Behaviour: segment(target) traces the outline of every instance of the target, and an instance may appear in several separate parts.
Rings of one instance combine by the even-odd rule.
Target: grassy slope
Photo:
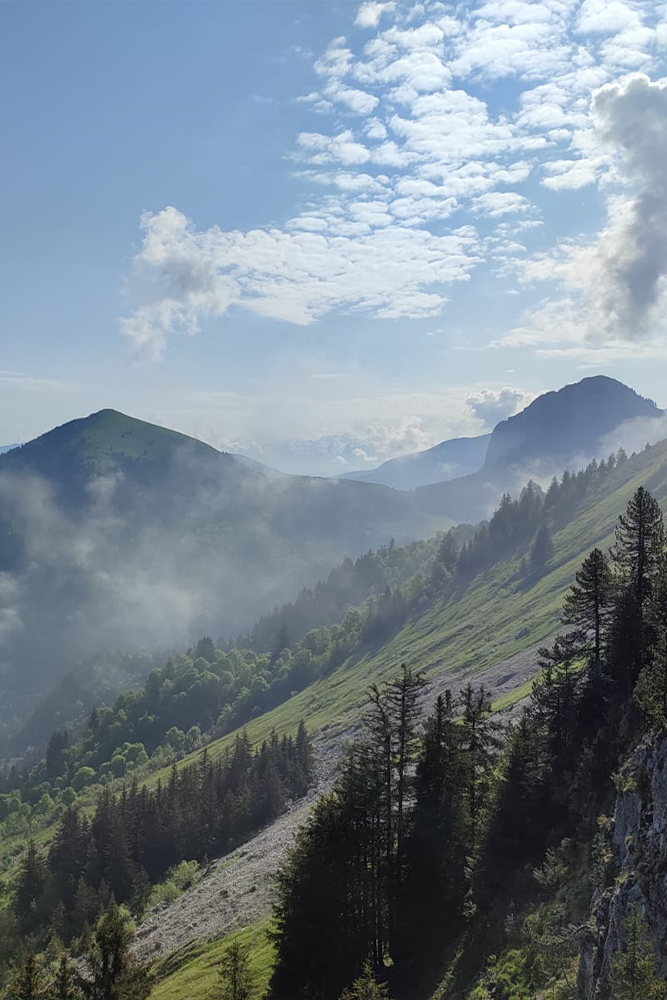
[[[215,450],[202,442],[177,432],[133,418],[111,409],[106,409],[56,428],[18,448],[0,460],[0,468],[9,469],[36,466],[43,474],[59,470],[65,463],[74,459],[84,464],[93,472],[101,474],[115,468],[119,457],[131,460],[140,460],[159,463],[169,458],[178,447],[187,446],[204,455],[216,456]]]
[[[252,741],[260,741],[275,727],[279,733],[293,731],[301,717],[307,718],[311,732],[334,735],[351,724],[363,703],[365,690],[369,682],[390,679],[402,660],[426,670],[428,676],[477,676],[500,661],[551,636],[558,630],[561,602],[584,556],[595,544],[605,549],[611,545],[618,516],[638,486],[646,485],[667,510],[667,443],[638,458],[613,474],[598,493],[588,498],[585,507],[554,538],[556,556],[548,573],[532,586],[513,579],[519,562],[502,562],[474,580],[461,594],[434,602],[379,648],[369,650],[355,661],[345,663],[328,678],[323,679],[264,716],[251,722],[247,728]],[[210,967],[219,959],[229,938],[203,945],[194,958],[172,974],[165,967],[160,974],[165,975],[152,996],[157,1000],[197,1000],[207,996],[214,974]],[[248,936],[253,963],[270,962],[265,923],[239,932]],[[531,685],[529,681],[495,703],[498,710],[528,695]],[[234,734],[210,745],[209,752],[221,751]],[[525,627],[529,633],[519,640],[514,636]]]
[[[268,936],[269,920],[259,924],[241,929],[221,940],[205,943],[172,957],[155,970],[158,981],[151,994],[151,1000],[192,1000],[212,996],[215,988],[220,982],[217,969],[227,946],[235,941],[249,949],[251,972],[254,989],[252,1000],[258,1000],[263,996],[269,981],[273,961],[274,947]]]
[[[639,485],[645,484],[667,509],[667,442],[645,453],[615,472],[587,500],[583,507],[554,538],[555,557],[548,571],[536,581],[518,579],[519,559],[500,562],[453,594],[432,602],[380,645],[367,649],[272,711],[250,722],[246,728],[252,742],[260,742],[275,728],[281,734],[294,731],[300,719],[305,718],[312,734],[335,735],[346,730],[359,714],[369,683],[391,680],[401,662],[425,671],[428,677],[451,678],[453,682],[466,677],[477,677],[498,663],[553,636],[558,630],[562,601],[584,556],[596,545],[607,549],[612,543],[616,520]],[[209,753],[221,752],[235,734],[209,744]],[[158,775],[165,781],[166,770]]]

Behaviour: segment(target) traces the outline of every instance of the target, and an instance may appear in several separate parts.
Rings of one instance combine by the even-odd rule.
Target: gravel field
[[[319,795],[331,788],[345,743],[354,736],[358,726],[356,722],[341,738],[316,737],[314,741],[317,780],[313,788],[304,799],[293,806],[274,823],[232,853],[214,861],[203,879],[171,904],[164,904],[149,912],[137,932],[135,948],[138,955],[149,960],[175,953],[191,943],[221,937],[238,927],[250,924],[265,916],[271,908],[274,891],[274,877],[288,850],[300,825],[304,822],[312,805]],[[495,701],[525,683],[535,672],[536,647],[497,664],[476,680],[484,682]],[[466,683],[465,678],[458,686],[444,675],[427,685],[424,701],[426,706],[449,686],[454,690]]]

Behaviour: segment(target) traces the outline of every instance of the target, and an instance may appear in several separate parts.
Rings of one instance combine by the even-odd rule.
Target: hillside
[[[522,412],[497,425],[490,438],[483,467],[473,474],[443,483],[421,487],[415,491],[418,503],[424,511],[445,513],[457,521],[465,520],[475,522],[488,516],[500,495],[506,491],[514,492],[531,477],[545,485],[564,468],[578,469],[593,459],[600,459],[623,443],[624,437],[634,440],[639,435],[641,448],[648,438],[653,441],[664,435],[663,412],[652,401],[644,399],[624,384],[605,376],[594,376],[539,397]]]
[[[540,578],[527,583],[519,578],[520,552],[490,568],[466,585],[434,598],[382,642],[363,648],[329,675],[264,716],[249,723],[247,730],[252,741],[260,741],[275,726],[279,732],[293,731],[299,718],[306,715],[313,730],[321,769],[320,789],[328,787],[332,779],[332,752],[335,759],[343,739],[355,733],[368,684],[392,679],[401,660],[427,673],[427,703],[446,687],[459,688],[468,679],[487,682],[498,709],[506,708],[527,695],[536,667],[536,648],[558,632],[563,598],[584,556],[595,544],[606,550],[612,542],[619,515],[639,485],[646,484],[667,509],[667,441],[630,460],[615,471],[602,488],[592,491],[568,523],[554,534],[555,557]],[[198,981],[199,960],[186,960],[187,949],[198,935],[226,934],[236,926],[258,919],[263,911],[257,909],[255,895],[270,903],[272,875],[289,842],[289,832],[306,818],[303,809],[280,821],[273,838],[269,833],[221,865],[197,889],[187,893],[164,912],[152,914],[140,931],[142,953],[164,953],[175,947],[185,949],[183,968],[174,960],[172,975],[164,981],[161,994],[177,1000],[187,1000],[188,983]],[[222,886],[239,886],[224,903],[214,902]],[[209,745],[208,754],[222,751],[228,740]],[[233,863],[234,878],[224,879],[225,864]],[[424,1000],[432,994],[424,987]]]
[[[77,660],[109,648],[120,652],[170,648],[204,632],[231,635],[250,625],[257,616],[321,577],[337,562],[395,539],[400,542],[429,535],[452,522],[419,510],[412,496],[371,484],[279,475],[220,453],[199,440],[105,409],[86,418],[70,422],[0,457],[0,570],[6,574],[2,659],[10,665],[3,683],[0,729],[11,719],[18,723]]]
[[[217,740],[206,739],[206,760],[211,766],[246,737],[256,746],[295,732],[304,717],[315,742],[317,791],[330,786],[344,742],[357,731],[368,685],[392,679],[401,661],[426,672],[428,704],[447,687],[458,691],[470,679],[487,684],[497,709],[508,707],[527,695],[536,666],[535,649],[559,630],[562,598],[584,556],[593,545],[608,547],[620,512],[639,485],[645,484],[667,507],[667,441],[601,472],[592,466],[585,475],[570,480],[551,516],[554,556],[537,571],[526,573],[523,565],[533,543],[530,536],[476,574],[435,573],[444,548],[437,542],[424,545],[421,565],[390,598],[380,593],[361,609],[348,612],[340,625],[312,630],[300,642],[276,656],[239,649],[215,652],[208,640],[163,670],[154,671],[144,692],[122,697],[113,712],[106,710],[86,738],[90,746],[105,746],[103,755],[83,745],[70,766],[88,762],[76,775],[81,807],[88,808],[97,787],[94,767],[102,760],[99,775],[121,775],[127,766],[152,789],[173,783],[169,765],[155,769],[178,736],[181,750],[199,736],[174,730],[149,760],[139,739],[147,740],[159,720],[164,734],[171,716],[158,719],[161,704],[172,704],[183,721],[190,710],[205,728],[205,716],[215,719],[214,701],[236,674],[259,698],[271,679],[287,678],[282,702],[267,712],[246,698],[244,734],[233,729]],[[261,920],[271,899],[273,875],[313,794],[276,824],[221,862],[176,901],[151,913],[138,935],[142,953],[165,956],[175,949],[199,947],[203,938],[224,934],[250,920]],[[28,789],[43,828],[37,838],[42,845],[54,835],[48,819],[51,808],[56,818],[64,781],[59,778],[45,804],[43,773],[37,768]],[[195,1000],[190,990],[196,966],[177,957],[163,966],[164,986],[160,995]],[[190,765],[202,761],[200,749],[179,759],[178,772],[186,780]],[[16,833],[3,849],[3,865],[12,867]],[[27,820],[18,813],[11,821],[12,830]],[[205,949],[199,953],[205,964],[215,952]],[[300,683],[304,690],[290,696],[289,691]],[[257,947],[265,947],[260,932]]]
[[[432,484],[466,476],[480,469],[483,465],[490,438],[488,434],[475,437],[456,438],[442,442],[427,450],[402,456],[386,461],[374,470],[362,470],[345,473],[340,478],[386,485],[401,490],[412,490],[420,486]]]

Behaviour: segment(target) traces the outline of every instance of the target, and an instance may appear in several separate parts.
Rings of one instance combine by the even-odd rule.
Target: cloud
[[[602,340],[647,334],[660,315],[665,251],[664,183],[656,165],[666,152],[655,125],[663,119],[664,88],[643,75],[619,79],[628,69],[651,71],[664,31],[662,3],[650,0],[639,5],[628,0],[489,0],[458,6],[455,16],[441,4],[362,3],[356,14],[355,26],[371,33],[334,37],[314,61],[308,88],[298,100],[305,119],[294,141],[292,164],[306,192],[292,217],[248,232],[200,228],[175,207],[143,216],[144,241],[128,280],[128,311],[121,325],[136,351],[160,358],[171,335],[196,333],[203,319],[224,317],[237,307],[290,324],[310,324],[335,311],[361,310],[378,319],[438,316],[453,298],[456,285],[487,264],[493,277],[511,286],[546,281],[574,304],[561,312],[580,315],[579,325]],[[529,228],[541,223],[538,183],[555,196],[594,185],[609,202],[609,222],[597,239],[548,242],[545,226],[541,255],[529,254]],[[492,84],[507,78],[512,80],[513,97],[498,101]],[[541,324],[537,315],[521,323],[522,335]],[[632,122],[644,130],[638,143],[631,134]]]
[[[306,325],[335,309],[361,309],[381,318],[426,317],[439,313],[447,299],[432,287],[467,279],[475,261],[476,236],[469,232],[439,236],[422,229],[415,232],[396,223],[390,228],[372,229],[368,222],[359,222],[352,235],[344,230],[334,235],[315,232],[267,230],[225,232],[215,227],[200,232],[184,215],[171,206],[158,213],[143,215],[144,240],[135,260],[128,294],[140,300],[133,313],[123,320],[123,331],[137,350],[157,359],[163,354],[167,337],[177,331],[195,334],[203,317],[224,316],[233,305],[297,325]],[[313,216],[308,221],[309,230],[317,220]]]
[[[642,342],[651,354],[665,354],[660,342],[667,331],[667,178],[663,164],[667,163],[667,80],[651,81],[646,74],[632,74],[595,90],[591,107],[600,156],[613,162],[615,184],[610,190],[607,202],[607,223],[594,239],[563,239],[555,248],[529,258],[521,269],[523,281],[552,283],[565,294],[548,298],[502,341],[509,346],[552,343],[562,345],[549,351],[554,356],[591,356],[598,349],[601,360],[624,356],[623,344]]]
[[[383,14],[392,11],[396,4],[392,2],[376,2],[371,1],[363,3],[360,7],[355,20],[355,25],[362,28],[376,28]]]
[[[534,397],[533,393],[528,393],[520,389],[511,387],[504,387],[499,389],[492,389],[484,388],[469,395],[466,400],[466,407],[476,418],[480,420],[485,428],[491,430],[496,424],[524,408]]]

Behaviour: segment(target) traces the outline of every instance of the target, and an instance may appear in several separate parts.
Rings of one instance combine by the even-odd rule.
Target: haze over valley
[[[2,225],[0,229],[0,1000],[667,1000],[667,523],[667,17],[664,0],[413,0],[81,3],[10,1],[0,5]]]

